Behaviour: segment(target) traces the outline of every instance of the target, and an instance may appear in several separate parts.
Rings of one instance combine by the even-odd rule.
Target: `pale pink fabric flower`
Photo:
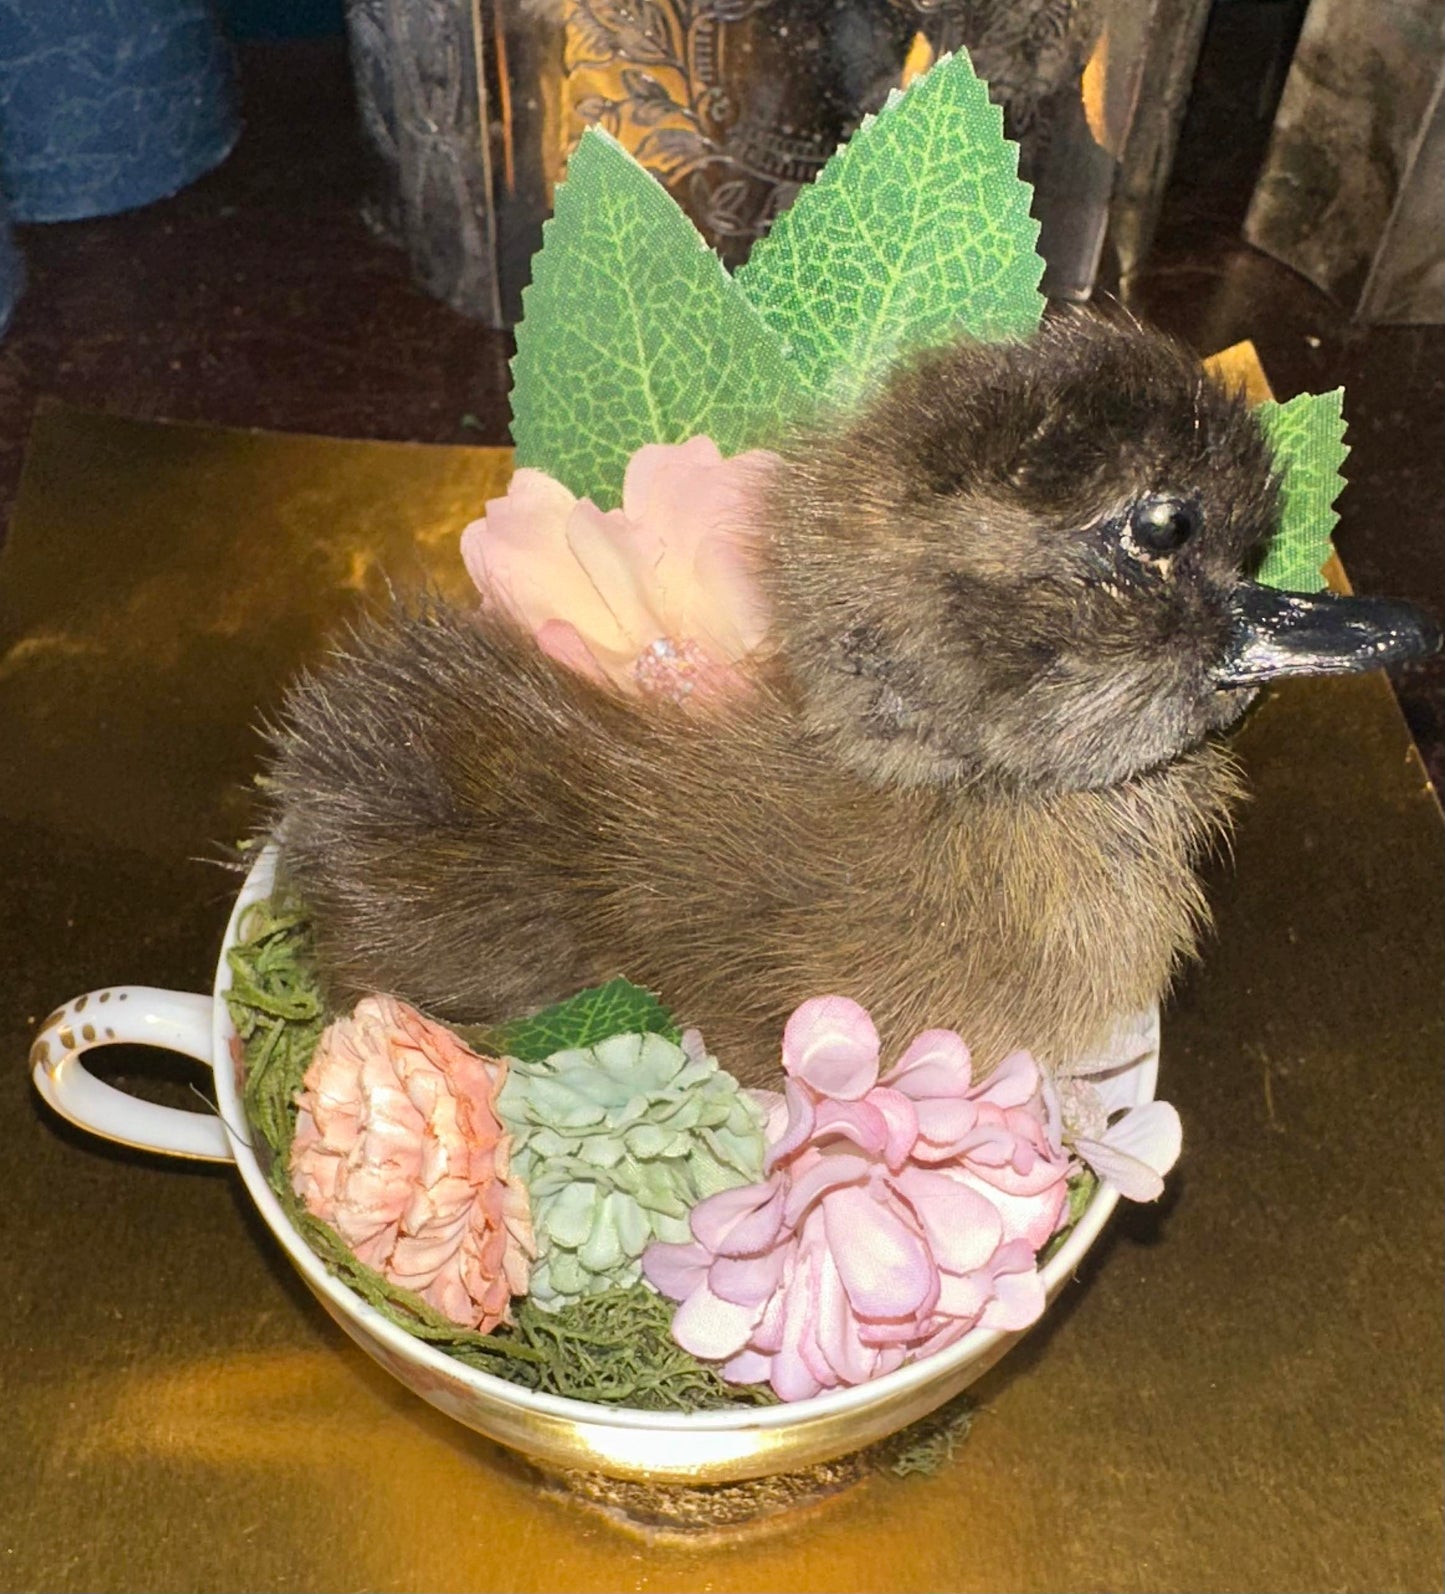
[[[1135,1077],[1150,1049],[1146,1020],[1142,1016],[1119,1023],[1098,1051],[1070,1064],[1067,1073],[1046,1085],[1045,1098],[1052,1134],[1107,1185],[1126,1198],[1139,1202],[1156,1200],[1164,1190],[1164,1177],[1175,1165],[1182,1147],[1182,1127],[1177,1110],[1169,1103],[1155,1099],[1136,1105]]]
[[[291,1185],[309,1211],[333,1227],[361,1261],[395,1284],[416,1292],[452,1321],[487,1333],[507,1318],[510,1297],[525,1294],[534,1246],[525,1186],[508,1172],[510,1141],[494,1109],[506,1064],[472,1053],[455,1035],[391,996],[371,996],[324,1031],[305,1076],[290,1159]]]
[[[1048,1134],[1039,1068],[1025,1052],[1011,1054],[987,1080],[974,1084],[967,1046],[950,1030],[921,1033],[880,1082],[878,1035],[865,1009],[835,995],[804,1002],[787,1022],[783,1048],[787,1096],[771,1108],[767,1179],[713,1196],[693,1210],[691,1243],[652,1245],[644,1256],[644,1273],[663,1293],[681,1302],[672,1334],[692,1354],[724,1363],[723,1376],[740,1383],[767,1380],[785,1401],[864,1381],[953,1343],[976,1326],[1019,1330],[1040,1316],[1046,1300],[1034,1257],[1065,1214],[1069,1160]]]
[[[544,652],[592,679],[680,699],[735,689],[743,682],[736,665],[763,639],[766,628],[765,608],[749,567],[750,497],[775,455],[755,450],[725,460],[710,439],[697,436],[682,444],[652,444],[639,449],[626,467],[621,508],[603,512],[542,472],[524,467],[514,474],[505,497],[487,503],[485,516],[462,531],[462,556],[486,606],[508,611],[533,631]]]

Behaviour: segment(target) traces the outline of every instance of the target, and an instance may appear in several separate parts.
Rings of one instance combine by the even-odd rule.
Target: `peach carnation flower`
[[[652,444],[638,450],[627,465],[620,508],[604,512],[541,471],[524,468],[514,474],[505,497],[487,503],[485,516],[462,531],[461,554],[486,606],[509,611],[532,631],[548,655],[593,679],[682,701],[694,693],[726,692],[742,684],[736,665],[763,639],[766,627],[765,609],[747,562],[748,496],[775,456],[755,450],[725,460],[711,439],[699,436],[681,444]]]
[[[510,1297],[525,1294],[534,1247],[526,1187],[508,1173],[510,1142],[494,1107],[507,1065],[472,1053],[454,1034],[393,997],[371,995],[324,1031],[304,1079],[290,1161],[292,1187],[311,1213],[333,1227],[359,1259],[397,1285],[415,1292],[452,1321],[487,1333],[507,1319]]]

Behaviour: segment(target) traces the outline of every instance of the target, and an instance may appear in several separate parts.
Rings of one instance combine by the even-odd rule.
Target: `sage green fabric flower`
[[[617,1035],[590,1048],[559,1051],[538,1064],[508,1059],[508,1074],[496,1106],[513,1137],[512,1169],[528,1186],[537,1247],[528,1293],[540,1305],[552,1307],[640,1279],[642,1253],[655,1238],[681,1244],[690,1239],[689,1214],[708,1195],[761,1179],[766,1137],[764,1112],[706,1052],[697,1031],[686,1032],[680,1046],[656,1034]]]

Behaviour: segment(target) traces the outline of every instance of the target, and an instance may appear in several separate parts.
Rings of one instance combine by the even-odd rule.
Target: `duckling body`
[[[900,371],[865,412],[800,440],[775,472],[759,512],[759,575],[774,606],[776,642],[748,691],[704,709],[626,695],[559,666],[507,620],[424,605],[363,623],[349,645],[292,690],[279,736],[272,784],[284,869],[315,913],[324,976],[337,999],[386,989],[445,1019],[482,1023],[518,1015],[619,973],[656,991],[745,1083],[777,1084],[783,1022],[807,996],[846,993],[872,1011],[888,1055],[925,1027],[956,1028],[985,1067],[1020,1045],[1055,1063],[1085,1048],[1112,1019],[1157,1000],[1207,916],[1194,865],[1225,825],[1236,778],[1214,735],[1241,713],[1249,694],[1220,683],[1221,660],[1239,643],[1235,592],[1245,563],[1276,522],[1269,452],[1241,400],[1209,385],[1188,356],[1146,333],[1082,317],[1044,331],[1034,344],[940,350]]]
[[[336,694],[396,709],[350,721],[344,755],[313,735],[297,739],[282,770],[283,793],[368,782],[365,819],[296,801],[287,810],[285,865],[315,911],[326,977],[340,997],[385,987],[443,1018],[481,1023],[528,1011],[620,973],[660,993],[746,1083],[776,1084],[783,1021],[805,995],[844,990],[870,1009],[887,1044],[901,1045],[923,1027],[957,1027],[986,1061],[1021,1043],[1062,1058],[1086,1043],[1104,1020],[1153,1000],[1204,917],[1191,859],[1222,822],[1234,781],[1220,752],[1207,749],[1116,791],[1064,793],[1030,804],[926,786],[889,790],[823,757],[798,728],[797,708],[774,686],[708,716],[609,693],[546,659],[528,636],[439,608],[376,628],[292,702],[309,726]]]

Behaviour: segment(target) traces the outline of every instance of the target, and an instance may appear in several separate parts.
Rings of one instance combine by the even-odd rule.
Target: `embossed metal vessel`
[[[230,979],[225,951],[234,943],[243,911],[272,893],[275,858],[268,848],[252,868],[229,919],[211,996],[123,985],[91,992],[68,1003],[46,1021],[31,1052],[35,1086],[52,1108],[76,1125],[112,1141],[183,1158],[235,1163],[261,1217],[325,1310],[363,1350],[413,1392],[459,1422],[550,1467],[584,1469],[628,1479],[693,1484],[721,1483],[799,1469],[848,1453],[887,1436],[937,1408],[992,1366],[1023,1334],[975,1329],[952,1347],[868,1383],[785,1405],[685,1414],[591,1404],[527,1390],[462,1364],[389,1322],[334,1277],[291,1227],[243,1132],[239,1050],[224,997]],[[154,1045],[188,1055],[212,1069],[219,1115],[167,1108],[128,1096],[88,1074],[81,1058],[93,1047],[122,1043]],[[1100,1234],[1118,1199],[1114,1192],[1101,1188],[1061,1247],[1041,1270],[1051,1301]],[[1139,1019],[1139,1049],[1147,1054],[1132,1072],[1138,1103],[1152,1098],[1157,1077],[1158,1012]]]
[[[345,0],[357,97],[372,173],[366,209],[371,224],[407,249],[417,280],[456,309],[496,326],[513,325],[554,192],[584,126],[603,126],[664,184],[731,269],[740,266],[755,243],[863,120],[939,55],[966,49],[1003,110],[1007,135],[1020,143],[1022,175],[1036,187],[1047,295],[1087,299],[1098,278],[1128,277],[1147,254],[1209,9],[1208,0],[556,0]]]

